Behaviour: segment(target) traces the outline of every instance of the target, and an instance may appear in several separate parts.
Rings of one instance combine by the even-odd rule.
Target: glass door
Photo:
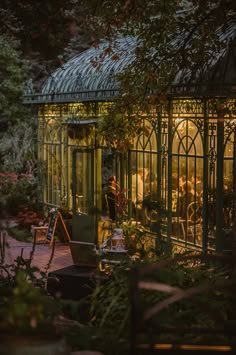
[[[73,206],[73,213],[90,214],[94,209],[94,149],[75,149],[73,152],[72,177],[72,184]]]
[[[73,212],[72,233],[72,239],[87,242],[91,242],[96,243],[97,238],[96,227],[95,229],[96,221],[96,210],[95,206],[96,202],[95,196],[94,185],[95,178],[94,177],[95,173],[94,164],[94,149],[80,148],[76,148],[73,152],[72,169],[72,202],[73,200],[72,208]]]

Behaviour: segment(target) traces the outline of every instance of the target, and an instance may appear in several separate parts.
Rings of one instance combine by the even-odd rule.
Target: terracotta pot
[[[67,347],[63,338],[59,337],[44,336],[32,335],[34,336],[20,335],[0,335],[0,354],[3,355],[63,355],[68,355],[69,352]]]

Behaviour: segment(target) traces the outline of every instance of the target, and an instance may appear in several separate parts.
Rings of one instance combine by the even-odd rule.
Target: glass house
[[[101,225],[109,216],[106,192],[109,176],[115,176],[126,196],[128,217],[140,222],[159,238],[161,236],[170,242],[181,246],[206,251],[227,249],[232,232],[233,216],[233,176],[236,115],[236,90],[235,41],[229,47],[227,52],[213,65],[213,69],[204,75],[204,79],[188,85],[180,77],[171,88],[166,100],[161,108],[143,116],[143,124],[146,129],[135,135],[128,151],[124,152],[107,147],[105,139],[98,138],[96,129],[99,119],[108,114],[119,91],[119,86],[114,76],[134,60],[134,53],[137,43],[133,38],[117,39],[116,48],[117,57],[114,61],[111,56],[105,56],[99,69],[94,64],[106,47],[106,43],[102,43],[99,48],[91,48],[68,61],[48,77],[40,94],[27,94],[24,98],[25,104],[32,105],[38,118],[38,152],[41,187],[40,201],[46,206],[55,207],[67,206],[73,212],[72,239],[77,239],[98,242]],[[160,214],[160,204],[166,213]]]

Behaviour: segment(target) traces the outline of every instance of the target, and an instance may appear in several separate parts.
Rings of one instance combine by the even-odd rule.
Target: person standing
[[[107,204],[108,209],[108,213],[109,217],[113,222],[116,221],[116,216],[117,210],[116,212],[117,198],[117,191],[118,185],[116,181],[116,177],[114,176],[110,176],[108,180],[108,186],[106,194]]]
[[[133,173],[132,178],[132,202],[134,215],[138,220],[142,219],[142,204],[144,196],[144,188],[146,179],[148,174],[148,170],[145,168],[142,168],[138,169],[137,173]]]

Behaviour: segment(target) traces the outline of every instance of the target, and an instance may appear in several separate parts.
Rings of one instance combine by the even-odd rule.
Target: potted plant
[[[24,259],[22,255],[17,257],[13,264],[7,264],[4,260],[5,247],[0,239],[1,258],[0,265],[0,351],[1,355],[26,355],[28,354],[33,355],[46,354],[51,355],[68,354],[64,340],[57,326],[56,321],[59,310],[59,300],[52,299],[47,295],[45,285],[45,274],[31,264],[32,259]]]

